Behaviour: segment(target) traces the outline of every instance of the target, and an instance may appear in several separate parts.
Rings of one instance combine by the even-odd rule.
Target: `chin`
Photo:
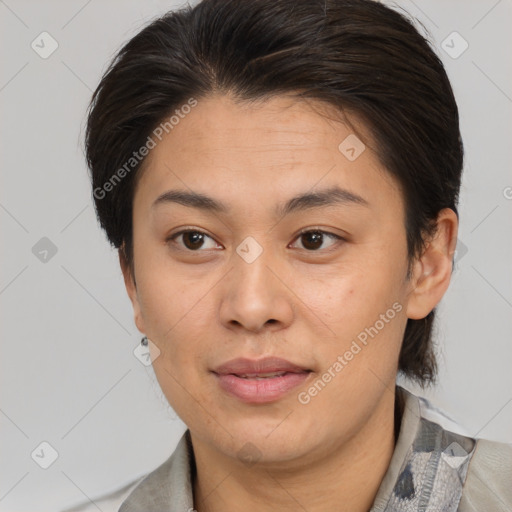
[[[229,454],[242,459],[246,456],[250,458],[258,458],[260,463],[277,463],[296,459],[312,448],[311,429],[307,429],[305,424],[296,424],[287,420],[283,420],[289,412],[276,421],[262,420],[252,420],[242,419],[230,422],[231,427],[228,429],[234,438],[234,453]]]

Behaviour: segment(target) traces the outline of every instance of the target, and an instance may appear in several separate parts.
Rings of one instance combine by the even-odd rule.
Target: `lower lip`
[[[245,402],[250,403],[267,403],[275,401],[283,397],[293,389],[303,384],[311,372],[301,372],[299,373],[287,373],[281,376],[271,377],[259,380],[248,378],[244,378],[231,374],[222,375],[214,374],[217,378],[221,388],[229,394],[236,397]]]

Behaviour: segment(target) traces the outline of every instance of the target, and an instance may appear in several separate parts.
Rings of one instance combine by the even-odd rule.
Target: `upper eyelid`
[[[197,229],[186,228],[174,233],[168,237],[167,236],[167,241],[172,241],[181,235],[182,235],[188,232],[197,233],[204,235],[214,241],[215,243],[221,245],[215,239],[207,233],[201,230]],[[198,251],[189,251],[192,252],[200,252]]]
[[[312,232],[318,232],[322,233],[322,234],[335,239],[335,241],[341,241],[346,239],[342,236],[323,229],[307,228],[303,230],[302,230],[295,236],[294,241],[298,239],[301,235]],[[312,253],[319,252],[321,251],[306,251]]]

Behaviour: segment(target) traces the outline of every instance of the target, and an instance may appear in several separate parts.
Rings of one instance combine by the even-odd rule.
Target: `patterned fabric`
[[[437,424],[425,419],[421,418],[416,436],[401,467],[399,476],[394,487],[384,512],[414,512],[433,511],[456,512],[460,501],[469,463],[474,452],[476,444],[474,439],[449,432],[443,429]]]

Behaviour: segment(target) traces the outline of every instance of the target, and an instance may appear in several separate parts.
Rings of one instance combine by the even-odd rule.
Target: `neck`
[[[277,510],[295,512],[301,509],[311,512],[330,510],[357,512],[366,512],[370,509],[389,464],[394,450],[396,433],[395,408],[400,416],[400,409],[394,406],[395,392],[385,394],[369,420],[350,440],[338,446],[335,440],[329,441],[326,453],[312,458],[309,453],[307,465],[298,460],[284,468],[261,463],[248,468],[235,459],[220,452],[191,435],[196,468],[193,484],[195,509],[199,512],[239,512],[241,504],[245,512],[264,512]]]

